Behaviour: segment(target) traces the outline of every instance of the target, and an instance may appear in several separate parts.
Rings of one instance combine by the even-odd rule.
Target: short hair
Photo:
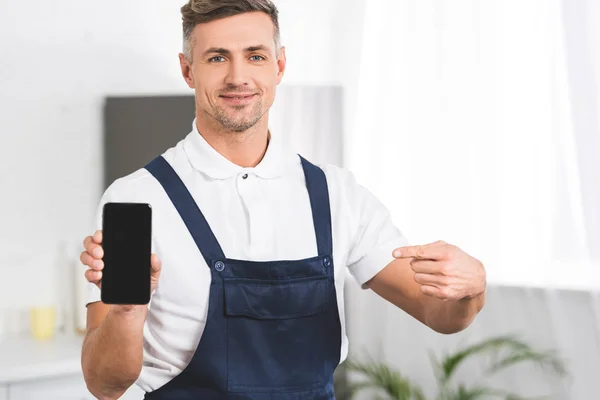
[[[198,24],[205,23],[244,13],[253,12],[264,12],[270,17],[274,25],[274,38],[277,55],[279,52],[281,44],[278,16],[278,10],[271,0],[190,0],[181,9],[183,33],[183,54],[190,62],[192,61],[193,37],[192,33],[194,29]]]

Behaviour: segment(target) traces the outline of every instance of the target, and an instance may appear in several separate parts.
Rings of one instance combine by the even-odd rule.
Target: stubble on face
[[[229,131],[238,133],[246,131],[254,126],[258,123],[265,113],[263,109],[263,100],[261,95],[257,92],[256,98],[251,105],[235,105],[223,106],[216,103],[210,111],[204,111],[210,116],[221,126],[224,131]],[[244,93],[244,89],[229,88],[224,92]]]

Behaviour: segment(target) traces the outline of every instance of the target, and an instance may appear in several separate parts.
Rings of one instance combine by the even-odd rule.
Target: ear
[[[181,69],[182,75],[184,79],[190,88],[193,89],[195,88],[195,84],[193,75],[193,71],[191,67],[191,62],[189,62],[185,56],[181,53],[179,53],[179,58]]]
[[[277,82],[277,86],[280,83],[284,75],[286,67],[287,60],[286,59],[285,47],[282,46],[280,50],[278,59],[277,61],[278,67]]]

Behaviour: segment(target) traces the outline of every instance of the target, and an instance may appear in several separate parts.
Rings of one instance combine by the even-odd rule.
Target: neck
[[[224,129],[212,118],[196,112],[196,126],[199,133],[207,142],[212,147],[219,153],[233,163],[242,167],[254,167],[260,163],[266,151],[270,137],[270,133],[268,129],[268,112],[260,119],[258,123],[246,131],[240,132],[229,131]]]

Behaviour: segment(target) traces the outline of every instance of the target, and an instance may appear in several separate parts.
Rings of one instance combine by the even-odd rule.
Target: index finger
[[[446,253],[441,246],[425,245],[418,245],[414,246],[405,246],[394,250],[393,255],[396,258],[400,259],[409,258],[413,258],[421,260],[441,260],[445,259]]]
[[[97,244],[101,244],[102,242],[103,237],[102,230],[98,230],[93,236],[93,241]]]

